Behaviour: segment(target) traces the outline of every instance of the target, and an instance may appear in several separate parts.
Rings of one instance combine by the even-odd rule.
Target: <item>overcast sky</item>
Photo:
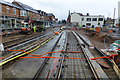
[[[71,13],[76,12],[85,14],[88,13],[91,15],[104,15],[105,17],[109,17],[108,16],[112,18],[113,18],[114,8],[116,8],[116,12],[115,16],[117,19],[118,15],[118,1],[120,1],[120,0],[16,0],[18,1],[28,5],[36,9],[45,11],[45,12],[49,13],[53,13],[56,17],[56,18],[61,19],[67,19],[68,13],[70,9],[70,11]],[[11,2],[14,0],[6,0],[5,1]]]

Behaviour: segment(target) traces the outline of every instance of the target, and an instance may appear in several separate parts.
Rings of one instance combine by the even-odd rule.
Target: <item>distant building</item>
[[[44,24],[46,26],[50,26],[50,24],[53,19],[52,20],[50,15],[49,17],[49,14],[43,11],[39,10],[37,10],[27,5],[20,2],[16,1],[15,0],[11,3],[1,0],[0,1],[0,28],[5,29],[13,29],[17,28],[17,29],[22,27],[26,24],[26,27],[29,26],[37,25],[38,27]],[[23,24],[24,22],[25,24]]]
[[[11,28],[16,28],[18,26],[19,28],[19,22],[18,18],[20,18],[20,10],[22,10],[22,8],[11,3],[4,1],[0,1],[0,22],[1,24],[0,25],[2,29]]]
[[[112,28],[112,27],[116,27],[117,20],[116,19],[112,19],[108,17],[107,18],[105,21],[105,25]]]
[[[120,0],[118,3],[118,17],[120,20]]]
[[[69,18],[67,19],[70,19],[70,23],[74,26],[78,26],[87,27],[94,27],[98,26],[103,27],[104,23],[104,16],[102,15],[89,15],[89,13],[86,14],[88,15],[83,15],[82,13],[78,13],[74,12],[75,13],[71,13]]]
[[[56,19],[54,15],[52,14],[54,13],[47,13],[49,17],[51,27],[52,25],[53,27],[53,25],[56,21]]]
[[[115,25],[115,27],[119,27],[119,19],[117,19],[119,18],[115,19],[114,27]]]
[[[69,12],[67,20],[67,23],[70,24],[71,22],[70,23],[71,18],[70,9]]]
[[[118,25],[119,31],[118,32],[120,35],[120,0],[118,3]]]

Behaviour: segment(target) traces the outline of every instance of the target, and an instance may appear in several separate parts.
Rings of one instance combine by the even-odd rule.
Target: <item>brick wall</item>
[[[29,18],[30,18],[44,20],[52,20],[52,16],[50,19],[48,16],[44,16],[39,14],[34,13],[30,11],[26,11],[27,15],[27,16],[21,16],[20,13],[21,10],[17,8],[15,8],[16,10],[16,15],[13,14],[13,8],[15,7],[8,6],[9,10],[9,13],[7,13],[7,5],[1,4],[1,8],[2,12],[1,10],[2,14],[1,12],[0,15],[8,16],[13,17],[15,17],[20,18],[18,17],[25,19],[27,19],[28,18],[28,14],[29,14]],[[22,7],[20,5],[14,2],[12,3],[16,5],[20,7]]]
[[[9,13],[7,13],[7,5],[2,4],[1,6],[2,10],[2,15],[14,17],[19,17],[20,11],[19,9],[15,8],[16,10],[16,15],[13,14],[13,7],[9,6],[8,5],[9,11]]]

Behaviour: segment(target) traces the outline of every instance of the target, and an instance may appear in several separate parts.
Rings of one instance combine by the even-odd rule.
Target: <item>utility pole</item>
[[[120,34],[120,0],[118,3],[118,18],[119,26],[118,24],[119,31],[118,29],[118,34]]]
[[[114,12],[113,19],[113,27],[114,27],[115,15],[116,8],[114,8]]]

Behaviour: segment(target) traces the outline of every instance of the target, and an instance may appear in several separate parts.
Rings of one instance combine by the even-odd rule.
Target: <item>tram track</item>
[[[23,34],[19,34],[21,33],[9,35],[3,37],[3,43],[5,47],[6,47],[13,44],[14,43],[19,43],[25,40],[33,38],[38,36],[38,38],[41,34],[41,36],[47,33],[49,33],[47,32],[52,30],[52,28],[48,28],[45,32],[41,32],[33,33],[29,35]]]
[[[34,37],[26,39],[18,43],[13,43],[12,45],[6,46],[5,45],[5,49],[10,48],[16,46],[20,44],[22,44],[26,42],[39,39],[44,37],[47,36],[47,35],[52,33],[51,31],[50,33],[42,35],[38,35]],[[13,40],[13,42],[14,42],[14,41]],[[9,42],[8,41],[8,43],[9,43]]]
[[[6,50],[8,53],[11,52],[12,52],[7,50],[7,48],[9,49],[16,50],[16,49],[19,49],[20,50],[24,46],[28,44],[31,44],[31,42],[34,42],[37,41],[38,39],[44,38],[46,36],[51,33],[46,34],[42,36],[39,36],[39,37],[35,37],[36,38],[30,39],[30,40],[26,40],[26,41],[24,41],[21,43],[17,45],[17,44],[10,46],[10,48],[8,47],[6,48]],[[39,43],[38,42],[31,46],[29,47],[24,49],[24,51],[26,51],[26,52],[31,52],[37,49],[38,48],[46,43],[55,37],[56,35],[53,35],[52,37],[47,38],[46,40],[42,41],[41,43]],[[18,53],[15,53],[5,58],[5,59],[4,59],[0,62],[0,66],[3,65],[15,59],[19,58],[19,57],[26,55],[26,53],[23,53],[23,52],[18,52]],[[35,49],[33,50],[33,49]],[[31,50],[32,49],[32,50]]]
[[[24,41],[27,40],[28,40],[38,36],[38,37],[43,35],[44,34],[39,35],[38,33],[37,36],[35,35],[37,34],[33,35],[25,35],[15,38],[17,37],[11,37],[15,39],[13,39],[9,38],[12,39],[8,41],[4,41],[3,44],[5,47],[5,48],[15,44],[19,44],[19,43]],[[31,38],[31,36],[32,36],[32,37]]]
[[[38,70],[32,80],[34,80],[38,79],[39,76],[45,66],[45,65],[49,58],[45,58],[41,65],[40,66]],[[59,37],[52,48],[49,52],[55,51],[54,50],[61,37],[63,33],[61,33]],[[52,55],[50,54],[46,55],[48,56]]]
[[[46,49],[48,49],[48,51],[47,52],[49,52],[49,51],[53,51],[55,46],[56,46],[57,43],[57,41],[60,41],[56,39],[60,39],[58,37],[60,37],[62,34],[61,32],[59,36],[56,36],[56,37],[54,35],[55,39],[51,40],[52,38],[48,40],[47,40],[47,42],[43,42],[42,45],[44,45],[46,43],[48,45],[50,44],[51,46],[46,46]],[[45,64],[46,64],[46,61],[48,60],[48,58],[43,58],[43,59],[29,59],[32,62],[36,63],[36,60],[40,62],[37,62],[37,63],[39,63],[39,64],[34,64],[34,65],[37,65],[35,70],[37,70],[37,67],[41,69],[42,68],[42,66],[44,67]],[[4,73],[3,72],[4,76],[3,77],[5,79],[11,76],[11,75],[10,76],[11,72],[9,71],[10,61],[8,65],[7,64],[5,66],[2,66],[3,68]],[[17,63],[12,63],[11,66],[16,67],[17,68],[17,64],[24,64],[25,63],[29,65],[31,64],[28,64],[28,62],[27,62],[28,60],[24,60],[23,62],[21,60],[19,61],[17,60]],[[34,53],[36,53],[37,51],[44,51],[44,50],[43,50],[44,48],[41,47],[41,49],[40,50],[36,50]],[[32,76],[34,75],[34,76],[36,76],[36,74],[38,74],[38,70],[36,74],[35,75],[34,74],[30,74],[30,73],[26,74],[26,75],[32,75]],[[6,68],[9,72],[7,74],[4,74],[6,70]],[[21,78],[23,78],[24,75],[23,76],[22,75],[16,75],[16,76],[22,76]],[[55,42],[51,44],[50,42],[53,41]],[[25,69],[25,70],[29,70],[29,68]],[[49,40],[51,40],[50,42],[48,42]],[[22,67],[22,65],[18,65]],[[23,71],[20,71],[20,72],[23,72]],[[49,56],[49,54],[47,56]],[[28,56],[30,56],[29,54]],[[38,67],[38,65],[40,66]],[[30,78],[31,76],[29,76]],[[35,79],[35,77],[33,79]],[[45,47],[45,46],[42,46]],[[15,59],[16,60],[17,58]],[[35,71],[32,71],[35,72]],[[50,43],[48,44],[48,43]],[[24,67],[24,68],[26,68]],[[18,73],[19,74],[19,72]],[[13,78],[15,78],[13,77]],[[48,43],[47,43],[48,42]],[[45,51],[46,52],[46,51]],[[42,53],[41,54],[42,54]],[[35,61],[35,62],[34,61]],[[7,68],[8,68],[8,69]],[[11,69],[10,69],[11,70]],[[15,70],[16,71],[16,70]],[[28,71],[29,72],[29,71]],[[17,74],[17,73],[16,73]],[[27,77],[28,77],[28,76]],[[26,77],[25,77],[26,78]]]
[[[67,33],[63,35],[63,32],[62,32],[54,43],[48,51],[49,52],[58,51],[62,49],[62,52],[61,52],[57,54],[47,54],[47,56],[55,58],[53,59],[50,58],[50,59],[46,57],[46,58],[41,59],[40,64],[36,64],[39,66],[36,70],[38,71],[34,72],[32,79],[35,80],[39,80],[41,78],[47,78],[45,79],[53,78],[57,80],[62,79],[68,78],[68,79],[72,78],[77,79],[93,79],[100,80],[105,78],[110,79],[111,79],[114,77],[110,74],[106,73],[106,72],[103,67],[102,69],[100,66],[95,60],[91,60],[91,58],[97,57],[99,56],[92,56],[94,55],[93,52],[91,54],[89,48],[87,45],[91,43],[85,44],[84,39],[82,40],[79,35],[74,32],[70,31],[64,31]],[[29,52],[29,49],[34,49],[34,48],[39,45],[37,44],[33,46],[27,50],[24,51]],[[41,44],[43,45],[53,38],[53,37]],[[18,52],[20,53],[15,55],[19,55],[23,52]],[[116,74],[114,78],[116,78],[117,80]],[[9,59],[9,58],[5,60],[2,61],[5,61]],[[10,57],[12,58],[15,57],[15,56]],[[97,53],[96,55],[98,55]],[[19,57],[21,57],[20,55]],[[17,59],[16,57],[15,59]],[[64,38],[61,38],[62,37]],[[73,58],[75,59],[72,59]]]
[[[87,52],[84,45],[83,44],[82,40],[78,39],[79,37],[73,32],[66,32],[69,34],[65,37],[67,37],[66,41],[64,45],[63,52],[59,53],[61,54],[61,56],[59,60],[59,64],[58,62],[56,68],[54,68],[54,73],[55,73],[53,76],[52,72],[49,72],[53,70],[47,70],[48,72],[47,78],[55,78],[56,80],[68,78],[69,80],[69,78],[80,79],[89,79],[87,78],[92,79],[100,80],[106,78],[107,78],[109,77],[105,74],[100,66],[95,67],[96,63],[98,65],[94,60],[94,62],[90,60],[90,58],[88,54],[87,56]],[[81,60],[79,59],[67,59],[68,56],[68,58],[70,57],[77,58],[81,58]],[[77,51],[83,51],[80,53],[74,53]],[[74,52],[70,54],[69,51],[70,51]],[[42,76],[42,78],[46,78],[44,77]],[[46,72],[45,70],[47,69],[45,69],[44,72]],[[54,65],[56,65],[55,62]],[[39,78],[41,78],[40,76]],[[98,71],[99,70],[101,71]],[[45,73],[44,74],[45,76]]]
[[[25,40],[21,40],[17,42],[16,41],[14,42],[13,40],[13,43],[9,45],[5,46],[4,50],[5,48],[5,50],[2,55],[4,58],[4,56],[7,57],[12,55],[13,54],[17,54],[14,52],[8,51],[7,48],[14,50],[19,49],[23,49],[23,46],[26,50],[26,47],[30,47],[31,44],[35,45],[34,44],[35,42],[39,42],[37,43],[41,42],[39,40],[47,39],[46,40],[48,39],[46,38],[50,38],[55,35],[54,34],[53,32],[47,32],[49,31],[46,32],[45,31],[43,35],[39,34],[35,36],[29,38],[25,38]],[[45,33],[46,33],[46,34],[45,35]]]
[[[103,58],[103,59],[98,59],[96,61],[97,63],[100,64],[101,67],[102,67],[103,70],[106,74],[108,76],[108,79],[111,79],[112,80],[112,79],[114,80],[114,79],[118,79],[119,80],[120,78],[119,76],[120,76],[120,69],[118,68],[114,61],[107,58]],[[90,42],[91,42],[76,32],[76,33],[80,37],[80,39],[82,39],[82,40],[85,43],[86,46],[90,51],[93,54],[94,57],[108,56],[103,53],[99,48],[96,47],[97,47],[92,45]],[[91,48],[88,47],[91,47]],[[92,49],[91,49],[92,48]],[[115,69],[114,69],[115,68]]]
[[[65,59],[65,62],[63,62],[64,60],[64,55],[61,56],[61,58],[58,70],[56,75],[55,78],[58,78],[56,80],[68,78],[68,79],[72,78],[77,79],[81,79],[79,78],[84,79],[89,79],[87,78],[91,79],[89,78],[94,79],[92,78],[99,80],[101,78],[93,66],[89,58],[86,54],[84,50],[84,47],[81,45],[76,37],[78,36],[74,34],[76,33],[68,32],[68,36],[67,34],[68,38],[66,44],[67,44],[66,46],[66,50],[72,51],[74,52],[83,50],[82,51],[82,53],[70,53],[72,54],[68,53],[67,56],[69,57],[80,58],[84,58],[84,60],[80,60],[74,59],[75,60],[69,59]],[[64,68],[62,67],[63,65],[64,63]]]
[[[23,35],[24,36],[18,37],[17,39],[15,39],[8,41],[5,42],[5,41],[3,41],[4,42],[3,44],[6,50],[6,48],[9,48],[18,44],[20,44],[23,43],[29,40],[31,40],[41,36],[46,35],[46,34],[51,34],[53,31],[52,31],[52,28],[49,28],[45,32],[42,32],[42,33],[34,33],[34,34],[30,34],[30,35]],[[6,40],[6,38],[2,40]],[[49,31],[52,31],[52,32],[49,32]],[[14,37],[11,37],[14,38]],[[14,35],[13,35],[14,36]]]

